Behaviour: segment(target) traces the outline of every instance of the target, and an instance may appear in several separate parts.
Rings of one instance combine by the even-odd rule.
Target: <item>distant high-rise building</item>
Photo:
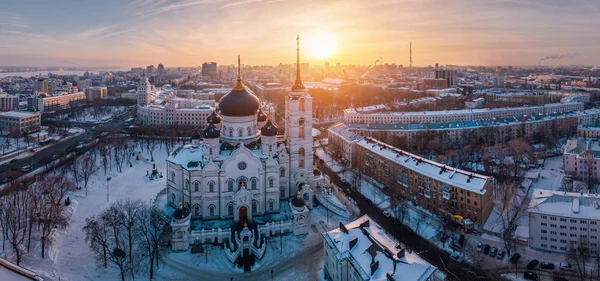
[[[107,87],[89,87],[85,89],[86,99],[91,102],[101,99],[105,97],[107,93]]]
[[[153,74],[155,71],[154,65],[150,65],[146,67],[146,74],[149,75]]]
[[[215,62],[206,62],[202,64],[202,74],[203,76],[207,76],[213,78],[215,78],[217,75],[217,63]]]
[[[0,111],[6,111],[19,110],[19,96],[15,95],[10,95],[6,93],[0,93]]]
[[[43,78],[39,78],[34,81],[34,94],[35,92],[42,93],[48,93],[48,80]]]
[[[151,85],[147,77],[143,77],[137,87],[138,105],[147,105],[150,100],[151,89]]]
[[[456,84],[456,73],[454,70],[438,69],[436,68],[434,71],[434,77],[432,78],[439,79],[446,79],[448,83],[448,87],[454,87]]]
[[[327,71],[329,69],[330,65],[328,61],[327,60],[324,64],[324,67]]]
[[[164,67],[162,63],[159,63],[157,70],[157,75],[162,78],[162,76],[163,78],[165,74],[165,70]]]
[[[91,79],[82,79],[78,81],[77,80],[77,85],[78,89],[84,90],[85,89],[92,86],[93,84]]]

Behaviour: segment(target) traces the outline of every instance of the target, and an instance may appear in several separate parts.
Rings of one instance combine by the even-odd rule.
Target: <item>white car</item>
[[[384,216],[385,216],[389,218],[391,215],[388,211],[385,211],[383,212]]]
[[[478,242],[476,246],[476,251],[478,252],[482,252],[483,246],[482,242]]]
[[[32,170],[32,166],[30,165],[26,165],[22,167],[21,166],[21,171],[25,173],[30,171]]]

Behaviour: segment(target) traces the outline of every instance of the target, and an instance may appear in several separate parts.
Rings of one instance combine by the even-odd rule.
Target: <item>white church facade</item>
[[[238,72],[238,80],[231,92],[223,97],[219,103],[220,114],[214,112],[207,118],[208,126],[202,131],[195,132],[192,137],[192,142],[175,150],[167,159],[167,199],[170,205],[177,208],[181,204],[183,209],[188,210],[190,219],[207,220],[232,220],[243,225],[252,221],[253,217],[282,212],[282,201],[300,205],[302,200],[308,209],[312,208],[313,189],[316,179],[313,173],[312,128],[312,99],[302,83],[298,67],[296,81],[285,101],[285,135],[279,135],[279,128],[269,116],[262,111],[260,100],[246,89]],[[295,205],[291,207],[294,215],[301,212],[294,211]],[[306,220],[306,214],[302,212],[301,219]]]

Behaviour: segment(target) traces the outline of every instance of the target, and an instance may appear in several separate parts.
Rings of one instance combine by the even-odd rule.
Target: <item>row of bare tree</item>
[[[162,255],[160,244],[162,234],[166,223],[156,206],[144,203],[139,200],[127,200],[117,201],[98,215],[87,218],[83,230],[86,234],[86,240],[95,256],[98,265],[106,268],[110,262],[120,270],[121,280],[125,280],[126,274],[130,274],[133,279],[136,273],[143,272],[149,272],[150,279],[153,279],[155,269],[158,265]]]
[[[32,235],[41,239],[41,256],[45,259],[47,247],[53,242],[52,234],[55,229],[65,227],[69,221],[64,204],[67,194],[76,188],[74,183],[62,174],[56,175],[47,175],[30,184],[20,181],[15,181],[0,192],[0,229],[3,239],[2,246],[5,251],[7,241],[16,257],[16,263],[20,264],[25,254],[31,250]]]

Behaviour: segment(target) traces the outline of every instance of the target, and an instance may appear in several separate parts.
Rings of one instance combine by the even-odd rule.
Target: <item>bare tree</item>
[[[142,210],[139,224],[137,224],[136,231],[142,238],[139,245],[139,249],[144,252],[148,260],[149,271],[150,279],[153,280],[154,270],[154,265],[158,266],[159,257],[160,249],[161,251],[160,243],[164,222],[161,217],[160,212],[154,205],[144,205]]]
[[[24,191],[24,187],[20,182],[12,185],[8,189],[9,194],[1,197],[3,209],[5,207],[5,216],[7,232],[7,239],[13,250],[15,252],[17,265],[20,264],[26,251],[25,242],[27,226],[27,219],[30,217],[28,213],[29,195]]]
[[[117,208],[122,212],[122,226],[126,233],[127,237],[127,244],[130,263],[133,264],[134,262],[133,258],[134,238],[134,230],[140,222],[142,216],[143,206],[143,202],[140,200],[133,200],[127,199],[124,201],[118,201],[116,204]],[[133,270],[133,267],[130,268]]]
[[[517,221],[528,213],[528,201],[524,195],[518,191],[518,189],[514,183],[505,182],[505,183],[498,184],[496,199],[494,207],[495,211],[500,215],[496,223],[500,224],[502,232],[502,237],[506,251],[510,255],[512,250],[516,249],[516,243],[512,236],[513,230],[515,229]]]
[[[92,176],[93,176],[97,173],[97,169],[96,162],[92,157],[88,155],[84,155],[84,156],[78,158],[77,160],[77,164],[79,167],[78,173],[79,171],[79,177],[83,180],[85,191],[85,195],[87,198],[88,190],[88,183]]]
[[[583,240],[580,240],[579,243],[573,244],[572,243],[566,255],[567,256],[566,260],[574,267],[576,273],[578,274],[581,281],[584,281],[587,276],[587,265],[590,260],[589,250],[587,247],[583,247],[583,245],[587,245],[587,241]]]
[[[68,218],[65,212],[62,202],[68,192],[75,189],[75,185],[62,174],[47,177],[38,185],[41,189],[42,198],[40,208],[39,218],[42,223],[42,234],[41,238],[42,246],[42,258],[44,258],[49,238],[53,230],[59,227],[65,227],[68,223]]]

